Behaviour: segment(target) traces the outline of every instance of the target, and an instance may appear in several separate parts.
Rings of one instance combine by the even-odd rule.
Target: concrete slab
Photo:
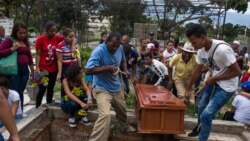
[[[243,141],[250,141],[250,131],[244,131],[241,133],[241,137]]]
[[[239,134],[243,131],[244,131],[246,127],[245,126],[244,124],[237,122],[231,121],[217,120],[213,120],[212,127],[212,132],[220,133],[233,134]],[[185,129],[190,130],[192,130],[197,124],[197,118],[186,118],[184,119],[185,121]]]
[[[17,122],[17,127],[19,132],[24,129],[25,129],[25,127],[29,125],[32,121],[36,120],[45,112],[43,111],[47,109],[39,109],[39,110],[34,108],[34,105],[32,109],[31,107],[24,106],[28,108],[25,110],[29,109],[27,112],[27,117],[24,118]],[[4,139],[8,140],[6,139],[8,139],[10,134],[9,133],[7,130],[2,133],[4,137]]]
[[[24,105],[28,105],[30,101],[30,97],[28,95],[26,91],[24,93]]]
[[[230,134],[216,133],[212,132],[209,137],[208,141],[243,141],[239,136]],[[187,134],[192,131],[188,130],[186,130],[186,134],[176,134],[175,137],[177,139],[185,141],[197,141],[198,139],[198,137],[188,137]]]

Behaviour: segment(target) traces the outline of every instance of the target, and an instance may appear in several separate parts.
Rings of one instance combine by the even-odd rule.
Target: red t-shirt
[[[250,74],[247,73],[243,74],[243,75],[240,81],[242,83],[244,83],[246,80],[247,82],[250,76]]]
[[[40,58],[39,67],[41,71],[53,72],[57,72],[58,71],[57,66],[56,52],[56,48],[58,44],[59,43],[63,40],[63,36],[59,35],[55,35],[54,37],[50,39],[44,34],[40,36],[39,36],[36,41],[36,45],[35,46],[36,50],[41,50]]]

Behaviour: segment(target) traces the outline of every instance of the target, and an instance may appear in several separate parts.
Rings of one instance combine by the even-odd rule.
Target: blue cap
[[[247,81],[241,84],[241,88],[245,90],[250,91],[250,81]]]

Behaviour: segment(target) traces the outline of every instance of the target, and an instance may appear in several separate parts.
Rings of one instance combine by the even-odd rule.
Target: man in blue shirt
[[[99,115],[98,119],[95,123],[94,128],[89,141],[107,141],[109,134],[110,119],[111,119],[110,111],[111,103],[115,110],[117,118],[120,124],[124,127],[126,131],[134,131],[136,130],[127,124],[127,119],[125,103],[121,82],[121,78],[119,75],[119,67],[121,66],[127,77],[129,73],[126,66],[126,62],[124,53],[122,47],[120,46],[121,40],[120,42],[121,37],[119,33],[113,32],[108,35],[107,43],[98,45],[93,51],[87,63],[86,68],[86,74],[93,74],[93,91],[95,95],[98,107]]]

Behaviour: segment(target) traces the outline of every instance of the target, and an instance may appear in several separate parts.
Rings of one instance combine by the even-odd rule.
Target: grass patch
[[[54,91],[53,89],[54,93],[62,91],[61,90],[61,83],[59,83],[57,82],[54,87]]]
[[[235,96],[232,96],[228,101],[220,110],[217,114],[216,117],[216,119],[223,119],[223,117],[225,113],[229,108],[230,110],[232,106],[232,102]],[[197,114],[195,110],[195,105],[196,104],[192,103],[187,108],[185,115],[188,115],[190,117],[195,118],[193,117],[197,118]]]
[[[195,105],[196,104],[192,103],[187,107],[186,113],[185,111],[185,115],[189,115],[188,116],[193,118],[196,117]]]
[[[125,103],[126,101],[126,107],[129,109],[133,109],[134,107],[135,100],[134,102],[135,98],[135,97],[134,93],[129,93],[129,95],[127,95],[126,99]]]

